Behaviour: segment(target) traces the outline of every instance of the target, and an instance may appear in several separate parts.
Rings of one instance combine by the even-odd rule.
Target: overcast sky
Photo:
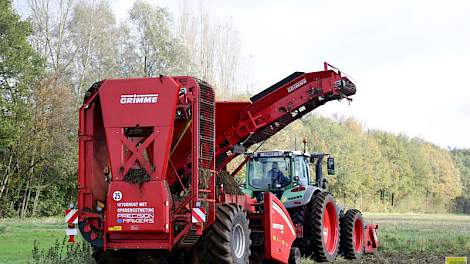
[[[382,1],[378,0],[307,0],[303,1],[243,0],[210,0],[205,2],[212,16],[221,19],[230,15],[235,27],[239,32],[244,56],[249,59],[252,82],[256,84],[253,93],[260,91],[295,71],[315,71],[323,69],[321,63],[325,60],[342,69],[355,80],[358,90],[351,105],[346,102],[330,102],[316,111],[323,115],[337,113],[341,116],[353,116],[369,128],[380,129],[396,133],[404,132],[410,136],[418,136],[444,147],[470,147],[470,84],[468,70],[470,62],[470,1],[466,0],[405,0]],[[119,19],[125,19],[127,11],[132,7],[133,0],[111,1]],[[168,7],[172,13],[178,12],[178,0],[150,1],[157,5]]]

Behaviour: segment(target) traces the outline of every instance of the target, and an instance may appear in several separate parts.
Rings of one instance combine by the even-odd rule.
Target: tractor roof
[[[299,151],[295,150],[272,150],[268,151],[258,151],[251,154],[252,156],[261,157],[276,157],[288,155],[302,156],[306,156],[310,157],[310,153],[306,152]]]

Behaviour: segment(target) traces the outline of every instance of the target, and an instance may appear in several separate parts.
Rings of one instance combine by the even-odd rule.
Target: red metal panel
[[[242,109],[251,104],[250,102],[229,102],[223,101],[225,102],[217,102],[216,105],[217,112],[216,113],[216,135],[219,136],[218,141],[222,141],[225,139],[224,132],[231,128],[234,124],[234,122],[240,119],[240,114]]]
[[[296,237],[295,228],[287,211],[279,199],[272,193],[266,192],[264,195],[264,215],[265,257],[270,260],[276,260],[282,263],[288,263],[291,246]]]
[[[101,120],[100,107],[95,102],[96,94],[87,100],[87,102],[80,108],[79,121],[79,157],[78,180],[78,209],[89,208],[94,208],[93,204],[97,200],[104,201],[107,185],[102,178],[103,168],[102,160],[106,155],[104,147],[104,136],[97,132],[101,129],[99,120]],[[83,220],[83,216],[79,216],[79,220]]]
[[[235,195],[223,193],[221,193],[219,198],[219,202],[222,203],[232,203],[237,204],[243,207],[246,212],[251,212],[249,213],[255,212],[254,202],[255,203],[257,202],[256,198],[252,198],[248,195]]]
[[[119,243],[108,243],[107,246],[108,249],[140,249],[138,250],[147,249],[170,249],[170,244],[166,241],[151,241],[147,240],[129,241],[129,239],[125,239],[127,240],[120,241]]]
[[[128,127],[165,126],[169,126],[173,123],[179,89],[179,84],[169,77],[161,78],[118,79],[104,81],[100,88],[100,100],[102,106],[104,127]]]
[[[377,250],[378,246],[378,240],[377,233],[378,225],[369,224],[365,227],[364,231],[364,235],[365,241],[364,245],[365,249],[365,253],[370,254],[372,254]]]
[[[111,182],[107,197],[106,218],[106,228],[107,232],[118,232],[116,233],[129,232],[137,233],[144,232],[158,232],[169,233],[169,214],[171,197],[168,188],[163,181],[151,181],[141,185],[132,184],[125,182]]]
[[[173,126],[179,86],[172,78],[165,77],[163,78],[150,78],[119,80],[108,80],[104,82],[100,88],[100,100],[102,107],[103,121],[106,132],[106,142],[108,150],[112,175],[118,180],[122,180],[128,169],[135,164],[126,164],[127,168],[123,166],[127,160],[124,154],[124,147],[128,148],[135,148],[136,144],[129,143],[124,136],[124,129],[130,127],[152,127],[153,147],[152,160],[146,169],[152,179],[161,180],[166,173],[173,130]],[[139,155],[134,156],[129,158],[142,157],[142,153],[145,148],[142,148]],[[150,165],[154,167],[153,171],[149,170]],[[123,103],[123,100],[132,100],[128,102]],[[134,96],[130,98],[122,96]]]

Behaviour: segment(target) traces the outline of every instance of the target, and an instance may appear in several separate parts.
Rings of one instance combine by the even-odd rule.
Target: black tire
[[[207,235],[207,240],[209,263],[220,264],[242,264],[249,263],[249,259],[251,254],[250,248],[251,246],[250,231],[247,217],[241,206],[233,204],[222,204],[217,207],[216,219],[209,229]]]
[[[364,253],[364,223],[362,215],[360,211],[356,209],[349,209],[346,213],[340,220],[341,235],[340,242],[340,251],[343,256],[347,259],[360,259]]]
[[[292,247],[291,250],[289,257],[288,264],[300,264],[301,262],[301,254],[300,249],[296,247]]]
[[[300,206],[302,207],[293,208],[289,209],[289,213],[291,217],[292,221],[294,225],[300,225],[304,228],[303,231],[303,237],[301,238],[297,238],[294,240],[293,247],[297,247],[299,249],[302,256],[306,256],[306,251],[309,245],[309,243],[311,239],[311,235],[309,236],[310,232],[306,232],[305,227],[305,217],[308,216],[308,212],[306,215],[306,210],[307,206]]]
[[[306,251],[306,256],[312,256],[315,261],[320,262],[327,262],[334,261],[338,253],[340,228],[339,225],[339,217],[334,198],[331,194],[324,192],[320,192],[313,195],[311,202],[307,204],[306,219],[307,220],[304,233],[308,231],[309,241],[309,245]],[[324,238],[325,211],[326,209],[330,217],[327,219],[332,220],[331,225],[328,226],[330,230],[328,238]]]

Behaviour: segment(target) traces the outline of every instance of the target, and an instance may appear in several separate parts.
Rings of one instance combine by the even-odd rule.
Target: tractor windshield
[[[251,160],[248,164],[248,176],[249,184],[255,188],[260,189],[280,188],[286,186],[290,183],[291,179],[290,171],[290,157],[259,157]]]

